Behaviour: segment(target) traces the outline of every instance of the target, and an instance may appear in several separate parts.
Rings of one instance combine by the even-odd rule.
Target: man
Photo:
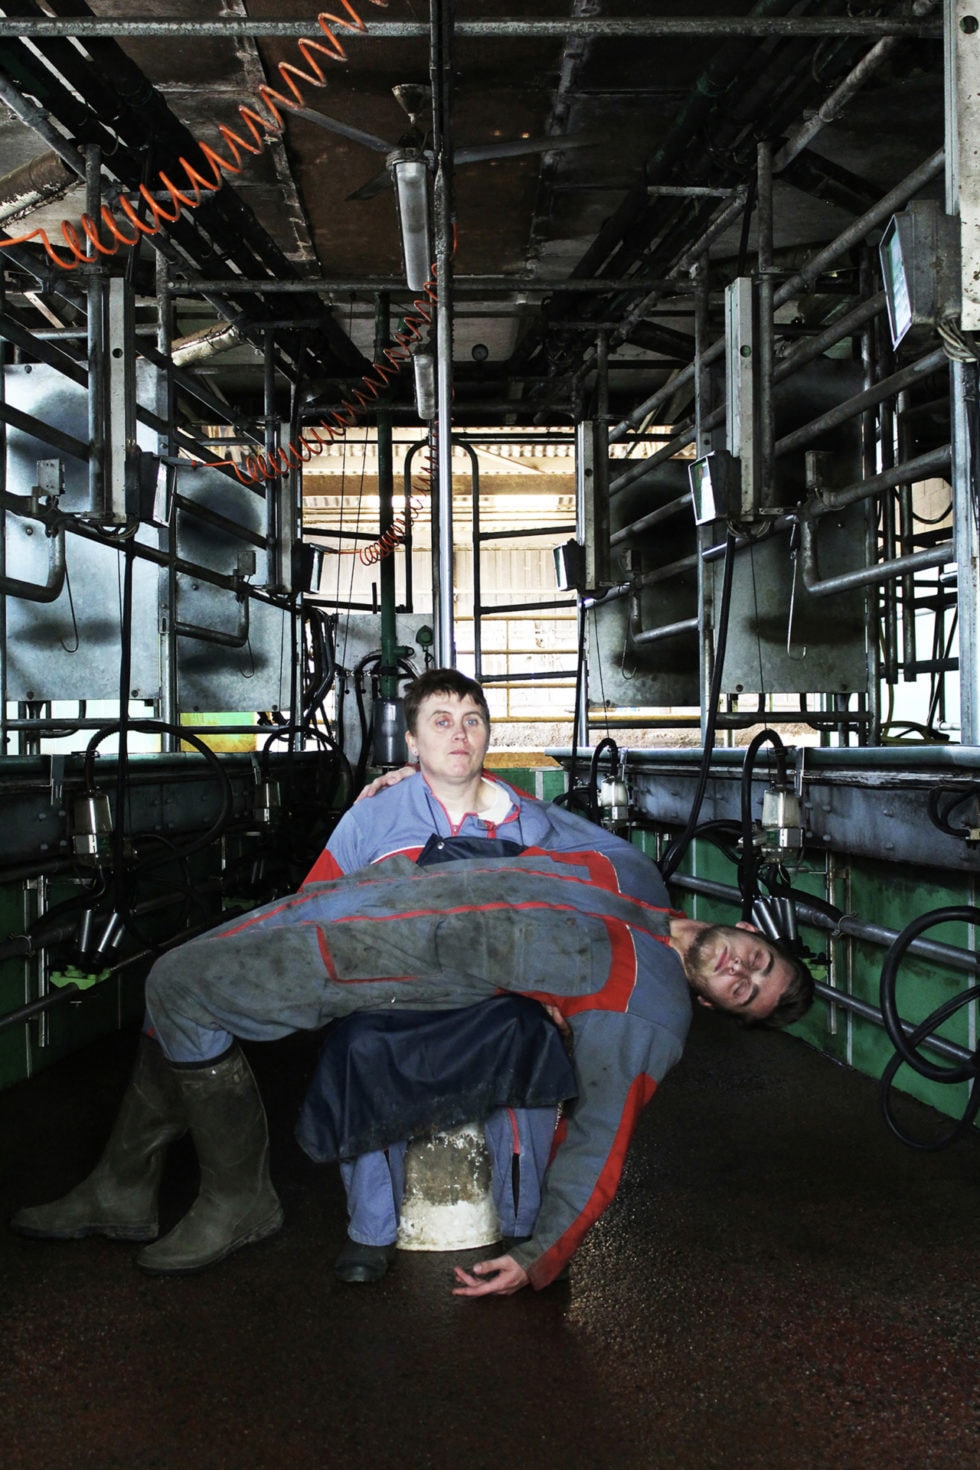
[[[379,794],[352,807],[340,821],[306,883],[344,876],[399,852],[420,861],[441,856],[424,847],[432,836],[439,838],[438,849],[460,853],[460,844],[495,855],[508,846],[516,853],[533,838],[534,822],[529,829],[528,799],[483,771],[490,738],[490,714],[481,685],[453,669],[434,669],[420,676],[406,689],[404,706],[409,754],[418,770],[395,773],[372,784]],[[331,1149],[323,1150],[318,1111],[328,1110],[332,1126],[340,1093],[346,1108],[352,1070],[365,1073],[377,1084],[399,1040],[410,1049],[416,1039],[436,1066],[458,1046],[472,1047],[475,1028],[487,1028],[485,1054],[497,1047],[511,1087],[520,1090],[513,1073],[527,1077],[536,1099],[547,1099],[549,1106],[495,1108],[482,1120],[491,1163],[492,1197],[504,1239],[530,1237],[540,1202],[540,1181],[550,1156],[558,1102],[574,1095],[574,1073],[556,1028],[545,1014],[512,997],[482,1006],[483,1016],[428,1016],[421,1032],[400,1012],[398,1031],[361,1013],[328,1034],[314,1084],[301,1117],[300,1142],[314,1158],[336,1157],[337,1125],[330,1128]],[[404,1139],[387,1138],[386,1146],[340,1160],[349,1213],[348,1238],[335,1263],[335,1274],[347,1283],[375,1282],[385,1275],[395,1247],[404,1182]],[[431,1078],[442,1097],[461,1093],[448,1076]],[[386,1096],[384,1112],[390,1119],[395,1104]],[[576,826],[574,844],[582,846]]]
[[[233,1038],[270,1039],[367,1008],[454,1008],[509,989],[555,1007],[572,1031],[579,1095],[546,1179],[533,1239],[455,1276],[459,1295],[511,1294],[529,1282],[539,1288],[555,1278],[615,1193],[634,1121],[682,1050],[690,1019],[690,995],[749,1020],[785,1024],[806,1012],[813,984],[803,965],[747,927],[710,926],[671,910],[657,870],[631,845],[562,810],[530,803],[523,852],[518,858],[469,859],[423,869],[401,854],[333,883],[310,882],[294,897],[248,914],[160,958],[147,981],[147,1011],[162,1051],[146,1039],[107,1153],[81,1191],[74,1234],[99,1233],[150,1240],[156,1229],[157,1154],[166,1140],[189,1125],[201,1162],[202,1192],[171,1234],[142,1251],[137,1261],[146,1270],[165,1274],[200,1269],[279,1229],[283,1213],[268,1176],[268,1143],[264,1112],[248,1066]],[[26,1234],[51,1235],[41,1210],[20,1212],[12,1224]],[[463,746],[445,753],[445,770],[458,770],[468,760]]]

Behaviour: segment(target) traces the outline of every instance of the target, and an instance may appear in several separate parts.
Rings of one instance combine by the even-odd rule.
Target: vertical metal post
[[[452,259],[455,224],[455,206],[453,182],[453,0],[432,0],[430,29],[431,43],[430,69],[434,116],[433,142],[436,159],[434,199],[437,276],[436,333],[436,432],[437,470],[434,482],[438,499],[438,536],[433,538],[433,580],[435,596],[435,641],[437,661],[441,666],[456,666],[453,595],[453,569],[454,549],[451,416],[453,340]]]
[[[590,741],[589,700],[588,669],[587,660],[582,660],[581,675],[581,696],[576,705],[575,714],[575,722],[572,734],[574,750],[588,749]],[[577,605],[577,622],[578,644],[580,649],[585,648],[587,636],[587,621],[589,609],[580,595]]]
[[[177,641],[175,631],[177,595],[177,574],[175,565],[177,550],[177,517],[175,507],[178,479],[177,465],[167,464],[164,468],[166,479],[164,514],[167,522],[161,539],[165,538],[168,553],[166,566],[161,571],[158,584],[161,663],[161,720],[170,725],[179,724]],[[169,363],[172,341],[172,298],[169,291],[168,264],[161,253],[155,255],[156,292],[158,305],[157,324],[157,349]],[[176,406],[172,373],[168,365],[165,381],[166,434],[160,436],[160,450],[169,457],[176,456]],[[168,731],[162,737],[162,751],[172,751],[178,744]]]
[[[104,360],[106,418],[103,443],[103,518],[113,525],[125,525],[130,511],[137,511],[135,463],[136,448],[136,344],[132,289],[126,277],[113,277],[104,283],[104,319],[106,326],[106,350]]]
[[[595,556],[594,427],[592,423],[580,420],[576,424],[575,433],[576,540],[584,549],[586,587],[594,591]],[[587,611],[581,592],[578,594],[579,695],[576,704],[576,717],[573,732],[573,749],[588,747],[589,741],[587,636]],[[574,763],[570,778],[574,779]]]
[[[883,658],[878,631],[879,624],[883,627],[886,650],[884,657],[894,660],[897,631],[894,622],[889,631],[885,615],[886,605],[880,599],[890,595],[893,590],[889,582],[881,588],[867,587],[864,598],[867,667],[866,688],[872,719],[867,731],[868,742],[877,746],[881,740],[881,691]],[[878,344],[884,340],[883,319],[881,314],[867,321],[861,334],[860,345],[865,387],[871,387],[876,376],[886,376]],[[877,472],[878,437],[875,410],[869,408],[860,417],[860,476],[869,479]],[[873,565],[877,558],[877,520],[872,503],[867,506],[863,517],[864,557],[866,565]],[[867,298],[874,289],[867,252],[863,252],[858,280],[863,298]],[[890,604],[893,617],[895,608],[893,597]]]
[[[592,489],[594,505],[592,534],[594,538],[592,578],[589,583],[590,590],[596,591],[610,584],[610,520],[608,334],[604,331],[600,331],[597,340],[597,364],[596,407],[593,442],[593,472]]]
[[[105,370],[106,338],[105,297],[106,274],[93,249],[89,252],[85,268],[87,304],[88,407],[89,452],[88,467],[90,512],[99,520],[105,516],[105,433],[106,415]],[[81,150],[85,158],[86,214],[97,220],[100,214],[101,202],[101,152],[97,144],[86,144]]]
[[[976,157],[976,131],[980,117],[980,30],[970,29],[976,7],[965,0],[945,0],[946,74],[946,209],[951,214],[961,213],[962,280],[964,284],[962,324],[967,331],[980,327],[980,312],[968,289],[974,278],[980,253],[980,164]],[[965,745],[980,744],[980,656],[978,652],[978,557],[980,553],[980,525],[977,514],[978,478],[975,451],[970,442],[969,418],[978,413],[977,366],[954,361],[951,365],[951,433],[954,543],[957,551],[960,706],[961,741]]]
[[[725,288],[726,340],[726,448],[740,462],[741,512],[747,519],[753,518],[761,504],[761,490],[759,478],[756,382],[758,376],[756,364],[757,351],[754,284],[750,277],[737,277]]]
[[[291,583],[292,531],[282,504],[277,498],[276,489],[283,482],[269,479],[264,486],[266,521],[266,554],[270,561],[269,580],[277,590],[288,590]],[[280,444],[279,422],[275,405],[275,332],[270,328],[265,331],[263,339],[263,433],[264,451],[270,461],[276,463]]]
[[[381,662],[379,666],[380,693],[383,699],[395,699],[398,693],[398,676],[396,612],[395,556],[391,553],[381,558],[379,570],[380,594],[380,634]],[[382,539],[390,532],[394,523],[393,488],[393,438],[391,413],[383,407],[377,413],[378,490],[379,498],[379,534]],[[375,319],[375,361],[381,361],[390,336],[390,302],[387,293],[382,292],[377,297]]]
[[[463,446],[468,455],[470,463],[473,591],[474,676],[478,682],[483,679],[482,656],[482,537],[480,509],[479,466],[475,450],[468,444]]]
[[[0,595],[0,756],[7,754],[8,730],[7,711],[8,677],[6,597]],[[7,575],[6,537],[7,525],[7,513],[3,498],[7,488],[7,438],[6,421],[0,416],[0,578]],[[7,344],[5,339],[0,339],[0,406],[6,399]],[[6,289],[3,273],[0,271],[0,309],[4,309],[6,302]]]
[[[761,140],[757,146],[757,239],[758,261],[756,390],[758,415],[758,443],[757,466],[760,510],[774,512],[779,509],[774,483],[774,419],[773,396],[774,336],[773,213],[772,146],[770,140]]]
[[[708,730],[709,697],[712,683],[714,606],[714,566],[705,561],[704,554],[712,543],[712,528],[708,525],[696,526],[698,553],[698,593],[700,720],[701,739],[704,744]],[[697,263],[694,273],[697,288],[695,296],[695,355],[694,359],[695,419],[698,455],[706,453],[711,447],[702,424],[710,410],[710,369],[705,365],[704,354],[711,340],[708,312],[709,259],[706,253]]]

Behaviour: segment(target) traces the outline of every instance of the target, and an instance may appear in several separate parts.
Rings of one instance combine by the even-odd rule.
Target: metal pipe
[[[175,366],[186,367],[208,361],[221,354],[240,345],[246,340],[236,325],[224,322],[210,326],[172,343],[170,355]]]
[[[108,512],[108,488],[106,482],[106,444],[108,396],[106,390],[107,315],[106,306],[107,275],[94,249],[90,247],[85,267],[87,306],[87,340],[89,457],[88,461],[89,511],[97,519],[105,519]],[[85,177],[86,211],[91,218],[98,218],[102,200],[101,177],[101,150],[97,144],[85,144],[82,148],[86,171]]]
[[[399,670],[397,651],[395,564],[393,554],[382,557],[379,569],[381,662],[378,669],[380,695],[383,700],[397,699]],[[394,462],[391,414],[381,407],[376,414],[377,473],[379,515],[378,527],[380,539],[390,538],[394,524]],[[387,293],[381,292],[377,297],[375,323],[375,361],[381,361],[390,343],[390,301]]]
[[[938,348],[887,378],[880,380],[871,388],[853,397],[780,439],[775,446],[775,453],[777,457],[803,447],[828,429],[838,427],[856,417],[869,407],[882,402],[938,368],[948,366],[948,359],[943,349]]]
[[[460,443],[469,458],[471,477],[471,533],[473,600],[474,672],[477,682],[483,681],[481,616],[483,611],[482,602],[482,580],[481,547],[484,537],[481,530],[478,456],[470,444]]]
[[[84,180],[86,176],[86,165],[84,155],[68,142],[50,121],[46,113],[27,100],[5,75],[0,72],[0,98],[11,110],[17,118],[44,140],[79,180]],[[0,19],[0,32],[4,23]]]
[[[834,120],[862,86],[890,57],[898,45],[898,37],[888,36],[879,41],[861,60],[836,88],[792,135],[787,139],[773,160],[773,170],[780,172],[809,145],[821,130]]]
[[[49,540],[47,583],[37,584],[6,575],[0,576],[0,595],[6,595],[36,603],[49,604],[55,602],[60,596],[64,586],[66,571],[65,527],[61,525]],[[4,492],[1,497],[4,507],[9,508],[10,502],[18,498]]]
[[[704,255],[712,242],[744,211],[747,194],[744,184],[735,188],[729,201],[716,212],[703,231],[686,249],[669,274],[668,279],[672,282],[675,275],[685,274]],[[665,293],[658,289],[650,293],[633,306],[622,319],[618,327],[609,340],[610,346],[616,346],[628,339],[634,327],[645,318],[649,310]],[[576,383],[580,382],[590,369],[597,355],[594,350],[586,356],[575,376]]]
[[[76,359],[52,345],[45,339],[45,335],[32,332],[0,310],[0,337],[26,351],[32,356],[52,367],[80,387],[88,386],[85,367]],[[80,330],[78,337],[86,335]]]
[[[903,483],[914,483],[948,471],[951,461],[951,448],[947,445],[891,467],[874,476],[838,490],[816,489],[817,500],[807,506],[807,515],[812,519],[847,506]]]
[[[489,605],[483,610],[488,614],[510,613],[521,611],[532,611],[558,609],[577,606],[573,599],[562,599],[553,601],[540,601],[515,604],[495,604]]]
[[[774,508],[777,503],[773,481],[775,430],[773,392],[774,376],[774,314],[773,301],[775,286],[773,271],[773,163],[771,141],[762,138],[757,145],[757,193],[758,311],[756,384],[758,421],[758,479],[759,507],[765,511]]]
[[[878,292],[833,321],[820,332],[806,339],[793,349],[774,366],[773,382],[782,382],[801,367],[814,360],[844,338],[852,335],[885,310],[885,292]]]
[[[636,425],[648,419],[674,395],[678,389],[685,386],[693,380],[695,375],[695,362],[688,365],[635,409],[610,432],[609,439],[610,444],[623,441]],[[724,338],[719,338],[704,350],[700,360],[703,367],[724,356],[725,346]],[[610,488],[610,493],[614,493],[621,482],[617,480]]]
[[[238,649],[245,646],[249,638],[250,615],[250,601],[244,597],[239,599],[238,627],[235,633],[226,632],[185,622],[175,618],[173,628],[175,636],[197,640],[221,647]]]
[[[453,388],[453,250],[455,230],[455,204],[453,182],[453,0],[432,0],[430,11],[430,70],[434,107],[433,141],[436,160],[434,191],[438,294],[436,306],[436,436],[438,515],[438,535],[433,544],[433,580],[436,603],[436,652],[440,665],[456,667],[453,588],[454,541],[451,419]]]
[[[5,500],[8,482],[8,450],[6,421],[3,415],[7,390],[7,343],[0,337],[0,579],[5,578],[7,570],[7,520]],[[8,710],[8,624],[6,600],[0,596],[0,756],[6,755],[9,737]],[[0,316],[6,313],[6,292],[5,273],[0,271]]]
[[[941,40],[943,31],[940,22],[882,17],[709,17],[692,15],[632,18],[571,17],[566,19],[456,20],[454,30],[456,38],[529,39],[626,39],[669,36],[773,38],[868,37],[893,36],[911,39]],[[323,29],[314,21],[249,19],[230,14],[219,21],[25,17],[0,19],[0,38],[108,37],[129,38],[213,37],[228,40],[252,37],[323,38]],[[370,21],[361,38],[354,30],[344,33],[344,45],[353,48],[379,40],[429,37],[430,25],[421,21]]]
[[[650,529],[656,525],[681,513],[690,512],[691,504],[689,495],[683,494],[622,528],[610,537],[610,546],[614,547],[634,536]]]
[[[854,588],[882,584],[896,577],[928,568],[944,566],[955,561],[955,551],[952,542],[833,577],[821,581],[817,564],[816,541],[812,524],[807,517],[800,517],[801,539],[801,559],[804,585],[808,593],[817,596],[831,595]]]
[[[773,305],[777,308],[795,297],[802,288],[809,289],[825,268],[835,262],[855,245],[861,243],[872,230],[880,224],[944,170],[946,152],[940,148],[880,199],[867,211],[812,257],[805,269],[784,282],[775,293]]]
[[[900,594],[902,599],[903,661],[907,679],[912,680],[911,672],[918,662],[917,646],[918,632],[916,625],[916,591],[914,579],[909,576],[902,579]],[[916,542],[912,493],[912,482],[902,479],[898,484],[899,549],[902,555],[907,554],[914,549]],[[900,457],[903,447],[910,442],[910,436],[904,432],[903,418],[908,406],[908,395],[903,393],[896,400],[893,424],[893,440],[892,463]],[[941,612],[933,620],[934,629],[938,628]]]
[[[62,198],[78,181],[78,175],[66,165],[60,154],[51,150],[29,160],[0,179],[0,221],[14,220],[30,214],[41,205]]]
[[[6,424],[19,429],[66,454],[83,462],[88,462],[90,452],[89,445],[58,429],[4,402],[0,407],[0,419]]]
[[[647,645],[666,640],[684,634],[698,631],[699,625],[699,616],[695,616],[653,629],[631,634],[631,642],[636,645]]]
[[[281,595],[241,582],[238,573],[220,573],[202,564],[192,562],[135,539],[132,543],[133,555],[139,560],[144,560],[159,567],[173,567],[175,572],[182,573],[214,586],[281,609],[290,607],[290,602]],[[118,548],[118,540],[97,530],[83,522],[72,519],[65,522],[65,531],[102,545]]]
[[[259,292],[263,294],[334,293],[347,297],[352,293],[361,293],[372,298],[381,290],[406,291],[399,275],[363,277],[310,277],[299,280],[282,280],[244,277],[204,278],[190,276],[167,286],[168,295],[189,296],[213,290],[232,295],[239,292]],[[458,294],[472,292],[476,294],[551,295],[558,291],[582,293],[606,293],[611,290],[628,291],[665,289],[676,295],[691,294],[691,284],[669,278],[636,276],[592,279],[541,278],[516,284],[514,276],[463,274],[453,277]]]

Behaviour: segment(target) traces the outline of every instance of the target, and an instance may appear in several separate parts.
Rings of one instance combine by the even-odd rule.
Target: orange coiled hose
[[[147,210],[144,218],[130,201],[122,197],[115,207],[129,226],[128,232],[107,204],[102,206],[98,219],[83,213],[78,227],[66,219],[61,224],[61,234],[69,255],[61,255],[42,226],[20,236],[0,238],[0,249],[39,240],[53,264],[66,272],[91,261],[93,252],[107,257],[157,234],[165,225],[175,223],[183,209],[193,210],[222,186],[226,175],[240,174],[244,155],[259,155],[269,136],[280,136],[284,127],[282,110],[291,111],[304,105],[303,87],[323,88],[328,78],[318,58],[344,63],[348,56],[332,25],[364,33],[366,26],[351,0],[339,0],[347,17],[323,10],[316,17],[327,43],[302,39],[296,42],[308,70],[284,61],[277,67],[288,94],[263,84],[257,94],[265,114],[243,104],[237,109],[249,136],[223,124],[218,131],[231,156],[224,156],[202,141],[198,145],[210,172],[208,177],[181,155],[179,162],[185,180],[181,187],[162,169],[157,178],[166,199],[159,200],[145,184],[138,189],[138,201]],[[278,478],[322,452],[325,445],[341,437],[411,358],[411,345],[421,340],[422,329],[430,324],[436,296],[435,268],[390,348],[385,349],[383,362],[376,362],[347,399],[319,424],[273,455],[258,455],[229,466],[228,461],[194,462],[203,467],[231,468],[243,485]],[[390,554],[404,539],[408,528],[423,506],[417,495],[412,499],[407,519],[402,515],[378,541],[354,553],[369,566]],[[431,456],[424,471],[422,491],[432,486]],[[387,9],[387,0],[365,0],[368,4]]]
[[[376,565],[394,552],[405,540],[410,528],[425,506],[420,496],[430,494],[434,470],[433,435],[427,449],[422,469],[419,473],[421,483],[413,483],[413,495],[404,513],[395,517],[389,529],[369,546],[358,549],[356,554],[363,565],[368,566]]]
[[[325,445],[343,436],[411,358],[411,345],[422,340],[422,329],[431,324],[433,307],[436,301],[437,270],[433,264],[430,276],[423,288],[423,295],[414,300],[414,312],[404,315],[402,329],[394,334],[394,344],[385,349],[382,362],[375,361],[361,380],[361,386],[353,389],[350,396],[317,425],[308,429],[294,441],[274,455],[255,455],[233,465],[236,476],[243,484],[253,484],[262,479],[274,479],[301,465],[322,452]],[[209,467],[228,467],[228,461],[207,462]]]
[[[327,445],[342,437],[411,358],[411,345],[421,341],[423,328],[431,324],[433,307],[436,302],[437,267],[433,264],[422,295],[413,302],[414,311],[404,315],[402,329],[394,333],[394,343],[384,350],[382,363],[375,361],[356,389],[330,414],[273,455],[265,454],[252,456],[231,464],[226,460],[191,462],[198,467],[231,469],[241,484],[252,485],[261,480],[274,480],[321,454]],[[398,517],[386,533],[369,546],[353,551],[364,565],[374,565],[395,550],[404,540],[408,529],[423,509],[422,495],[430,491],[433,474],[431,451],[427,457],[406,516]]]
[[[59,253],[43,226],[22,235],[0,239],[0,250],[39,239],[50,260],[60,269],[73,270],[90,260],[92,251],[108,257],[137,244],[142,236],[151,237],[177,220],[182,210],[199,208],[205,196],[216,192],[223,184],[225,176],[241,173],[243,154],[259,155],[269,136],[280,136],[284,127],[281,108],[290,111],[305,104],[301,86],[320,88],[326,86],[326,73],[317,57],[334,62],[347,62],[347,53],[330,23],[350,31],[365,31],[367,27],[350,0],[340,0],[347,17],[323,11],[316,18],[327,41],[300,39],[296,44],[307,66],[305,71],[290,62],[281,62],[278,71],[290,95],[263,84],[257,93],[265,114],[243,104],[237,109],[249,136],[223,124],[218,131],[231,156],[225,156],[201,141],[198,146],[210,172],[203,173],[182,155],[178,161],[184,175],[183,186],[176,183],[161,169],[157,180],[167,198],[160,201],[146,185],[140,185],[137,197],[148,213],[144,219],[130,200],[121,198],[116,208],[123,217],[122,223],[107,204],[102,206],[98,219],[83,213],[79,228],[67,220],[61,222],[61,234],[69,256]],[[387,0],[365,0],[368,4],[387,9]],[[103,229],[109,238],[107,243],[102,237]]]

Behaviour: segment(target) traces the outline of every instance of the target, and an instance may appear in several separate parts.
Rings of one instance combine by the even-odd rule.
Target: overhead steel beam
[[[454,29],[456,38],[531,39],[604,39],[672,36],[774,38],[896,36],[917,39],[941,39],[943,33],[940,21],[875,17],[706,17],[688,14],[668,17],[539,19],[457,20]],[[324,30],[313,20],[255,20],[233,17],[220,21],[80,18],[0,18],[0,37],[44,38],[65,37],[167,38],[177,36],[239,38],[321,38]],[[364,35],[342,31],[344,47],[379,39],[429,38],[429,24],[423,21],[369,21]]]
[[[548,295],[558,290],[583,293],[607,293],[611,290],[669,291],[675,295],[693,295],[693,285],[672,279],[634,276],[630,277],[592,279],[554,278],[526,281],[503,275],[454,275],[454,285],[461,291],[474,292]],[[385,290],[401,291],[405,296],[410,294],[399,275],[360,278],[310,277],[297,280],[256,279],[241,277],[176,279],[165,287],[168,293],[176,296],[215,290],[232,293],[260,290],[264,293],[292,293],[310,291],[347,293],[362,292],[371,294]]]

